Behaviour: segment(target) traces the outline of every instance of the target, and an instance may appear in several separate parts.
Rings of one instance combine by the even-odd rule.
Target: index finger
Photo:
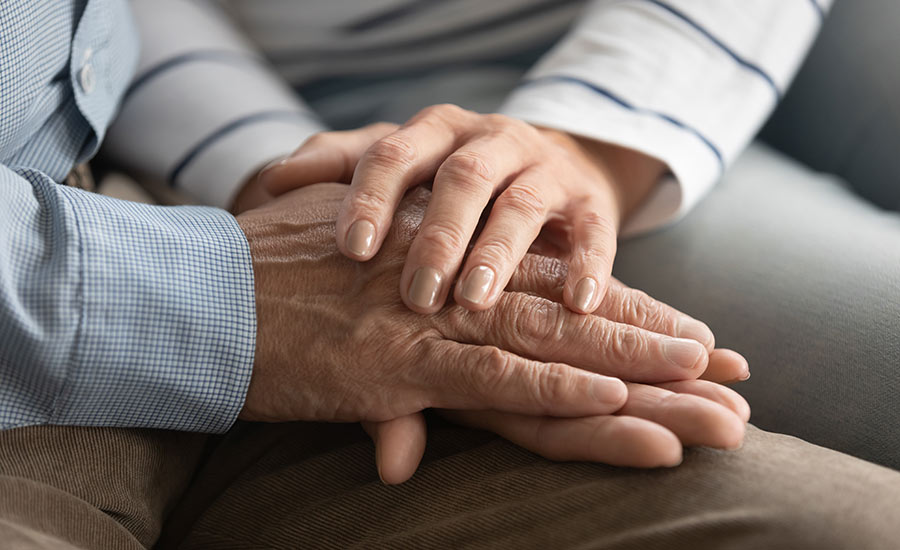
[[[403,126],[372,144],[361,157],[352,178],[349,191],[338,213],[336,228],[338,248],[347,257],[360,261],[369,260],[376,254],[389,230],[393,216],[405,192],[412,186],[433,176],[441,162],[456,148],[459,133],[472,114],[455,107],[444,106],[430,108]]]

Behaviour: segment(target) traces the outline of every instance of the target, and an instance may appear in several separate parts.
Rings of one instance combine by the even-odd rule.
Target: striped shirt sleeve
[[[785,91],[817,33],[831,0],[627,0],[621,1],[595,0],[589,4],[578,24],[531,71],[502,107],[502,113],[538,124],[641,151],[666,163],[670,172],[622,229],[625,235],[650,230],[679,219],[695,205],[754,136]]]
[[[142,41],[142,50],[136,76],[125,95],[120,114],[108,133],[104,151],[113,161],[136,173],[179,189],[204,204],[220,207],[229,206],[240,185],[267,162],[289,153],[310,135],[323,130],[323,126],[283,80],[271,70],[263,58],[213,2],[177,0],[134,0],[132,4]]]

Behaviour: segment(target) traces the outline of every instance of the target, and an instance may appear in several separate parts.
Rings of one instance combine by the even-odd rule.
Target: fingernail
[[[586,312],[592,311],[590,308],[592,301],[597,290],[597,283],[592,277],[585,277],[578,282],[574,290],[574,305],[580,310]]]
[[[622,383],[617,384],[608,377],[597,375],[592,378],[590,389],[590,393],[595,400],[613,407],[619,407],[623,406],[627,398],[627,391],[626,386]]]
[[[375,236],[375,228],[373,224],[366,220],[358,220],[352,224],[348,232],[346,242],[346,248],[355,255],[360,256],[366,256],[370,251],[374,242]]]
[[[495,275],[493,270],[486,266],[478,266],[470,271],[463,286],[461,295],[465,300],[474,304],[481,304],[488,294],[491,288]]]
[[[714,339],[714,335],[706,324],[698,320],[688,317],[683,317],[678,320],[675,333],[677,337],[695,340],[706,346],[710,345]]]
[[[677,366],[684,368],[693,368],[698,362],[705,349],[702,345],[693,340],[677,338],[664,340],[663,347],[663,353],[668,360]]]
[[[428,267],[418,268],[414,275],[408,293],[410,302],[423,309],[433,307],[439,293],[442,276],[437,270]]]

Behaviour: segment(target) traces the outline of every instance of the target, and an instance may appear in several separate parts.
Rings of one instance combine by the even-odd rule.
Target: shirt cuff
[[[82,306],[73,357],[50,424],[144,427],[201,432],[224,432],[232,425],[243,406],[254,361],[256,328],[253,270],[248,244],[234,217],[221,210],[207,207],[165,207],[137,204],[65,188],[60,193],[76,219],[79,244]]]
[[[512,93],[500,110],[504,114],[538,125],[613,144],[635,150],[664,162],[672,174],[661,179],[647,198],[625,222],[621,232],[622,236],[630,236],[656,229],[676,221],[687,213],[715,183],[721,174],[723,167],[720,153],[700,135],[685,126],[653,112],[635,108],[614,95],[575,79],[559,78],[548,78],[528,82]]]

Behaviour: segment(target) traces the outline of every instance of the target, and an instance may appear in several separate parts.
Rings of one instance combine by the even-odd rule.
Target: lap
[[[897,374],[900,360],[900,214],[879,210],[855,195],[834,178],[812,172],[762,146],[753,146],[739,160],[717,188],[688,217],[671,228],[622,243],[616,260],[616,275],[624,281],[709,323],[718,336],[718,345],[735,348],[750,360],[752,379],[735,387],[752,403],[755,424],[765,429],[784,433],[900,469],[900,408],[894,406],[900,385]]]
[[[159,535],[165,518],[183,493],[200,461],[207,436],[159,430],[41,426],[0,431],[0,540],[4,546],[15,541],[14,548],[142,548],[153,543]]]
[[[900,536],[900,473],[792,438],[750,428],[744,447],[736,452],[690,449],[683,464],[675,469],[638,470],[583,463],[552,463],[488,434],[435,421],[432,426],[428,450],[421,469],[409,483],[395,487],[383,485],[376,476],[372,444],[358,426],[299,423],[275,425],[239,424],[213,447],[204,449],[206,437],[148,430],[27,428],[0,433],[0,540],[17,542],[21,548],[139,548],[152,545],[162,533],[157,548],[291,548],[302,547],[485,548],[603,547],[608,548],[884,548]]]
[[[735,453],[693,448],[679,468],[646,471],[583,463],[553,463],[485,433],[437,423],[433,427],[423,465],[411,481],[398,487],[380,484],[374,467],[372,445],[358,427],[308,424],[273,426],[242,425],[226,438],[206,466],[177,513],[165,547],[196,548],[233,547],[291,548],[301,544],[314,547],[469,548],[771,548],[774,544],[794,548],[877,548],[896,539],[900,508],[900,474],[787,436],[766,433],[751,427],[744,447]]]

